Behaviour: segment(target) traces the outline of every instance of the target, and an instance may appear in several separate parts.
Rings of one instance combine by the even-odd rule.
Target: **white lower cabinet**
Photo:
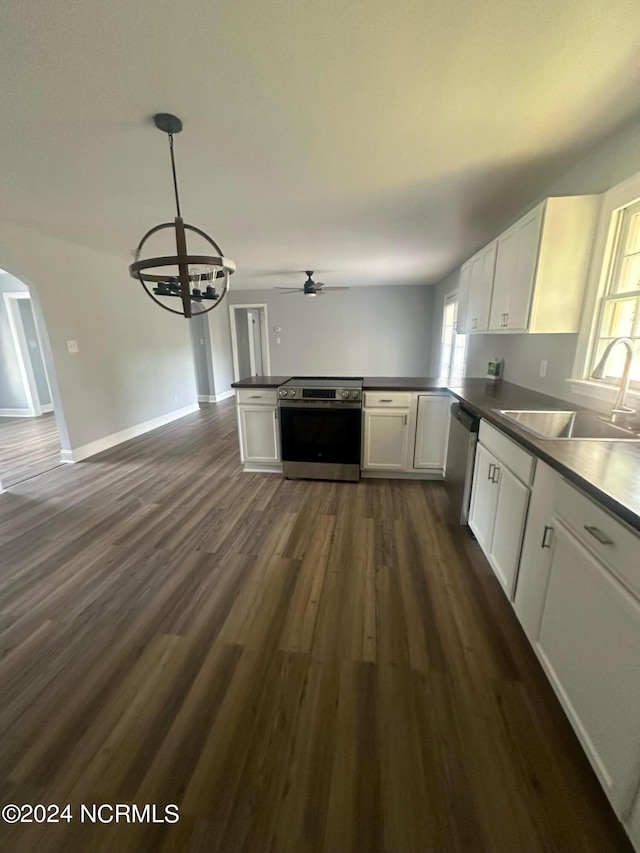
[[[366,469],[389,470],[401,471],[406,469],[408,438],[408,431],[409,409],[365,410],[363,414],[363,452],[362,467]]]
[[[445,461],[448,437],[451,400],[449,395],[427,394],[418,396],[416,435],[413,463],[413,467],[417,469],[436,469],[443,470]]]
[[[506,464],[505,458],[510,458],[512,466],[526,478],[532,467],[528,463],[530,456],[520,448],[512,448],[513,442],[483,422],[480,438],[503,450],[504,457],[494,454],[482,442],[478,445],[469,518],[469,524],[480,546],[509,598],[513,595],[519,562],[530,492],[528,481],[521,480]]]
[[[277,470],[280,465],[280,443],[277,405],[268,398],[266,402],[250,403],[241,403],[237,406],[241,459],[246,469],[255,465],[259,468],[273,468]]]
[[[640,602],[591,551],[556,515],[554,522],[556,540],[543,611],[535,646],[541,661],[618,815],[624,820],[632,808],[640,777]]]
[[[448,436],[451,399],[449,394],[387,391],[383,390],[374,392],[367,391],[364,395],[362,438],[362,469],[365,476],[442,477],[445,464]]]
[[[553,516],[555,500],[561,478],[559,474],[539,459],[536,465],[525,530],[514,601],[514,608],[523,628],[532,644],[536,639],[540,622],[555,543]]]

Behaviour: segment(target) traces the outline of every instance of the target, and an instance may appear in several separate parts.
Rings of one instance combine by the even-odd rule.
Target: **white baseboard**
[[[220,402],[235,395],[235,389],[231,389],[218,395],[198,395],[197,398],[198,402],[211,403],[215,403]]]
[[[219,394],[215,396],[215,402],[220,402],[236,395],[235,389],[230,389],[226,391]]]
[[[36,416],[29,409],[19,408],[13,409],[7,408],[5,409],[0,409],[0,417],[10,417],[14,418],[19,417],[32,418]]]
[[[124,442],[158,428],[199,410],[197,403],[174,411],[128,428],[119,432],[108,435],[80,447],[69,450],[62,450],[60,456],[61,462],[68,463],[78,462],[104,451]]]

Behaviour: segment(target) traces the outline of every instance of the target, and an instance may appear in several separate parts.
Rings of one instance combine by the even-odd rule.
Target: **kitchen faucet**
[[[613,349],[619,344],[623,344],[627,349],[624,368],[619,391],[611,411],[610,419],[612,423],[620,422],[624,423],[630,415],[634,414],[635,410],[626,406],[626,398],[629,387],[631,366],[634,354],[633,349],[633,343],[630,338],[620,337],[610,342],[606,348],[600,360],[590,376],[594,379],[604,379],[606,375],[606,364]]]

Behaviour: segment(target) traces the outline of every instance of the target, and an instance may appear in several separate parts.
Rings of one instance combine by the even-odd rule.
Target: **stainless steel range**
[[[278,391],[283,469],[283,475],[287,478],[300,478],[357,481],[360,477],[362,398],[362,378],[316,377],[294,377],[279,387]]]

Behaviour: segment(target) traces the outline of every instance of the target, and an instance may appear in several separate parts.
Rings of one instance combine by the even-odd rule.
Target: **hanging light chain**
[[[180,203],[179,198],[177,178],[174,153],[174,137],[172,132],[168,132],[173,179],[174,189],[176,204],[177,216],[181,217]]]

